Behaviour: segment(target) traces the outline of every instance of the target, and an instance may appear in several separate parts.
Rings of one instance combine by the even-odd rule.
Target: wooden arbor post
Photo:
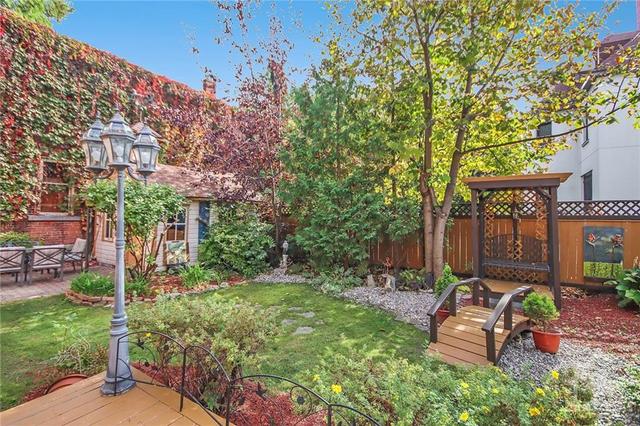
[[[473,273],[475,277],[482,278],[485,270],[485,258],[483,250],[486,224],[483,219],[483,212],[487,198],[486,194],[500,191],[523,190],[530,190],[545,194],[545,200],[547,204],[547,260],[548,284],[552,290],[556,306],[561,309],[561,295],[558,230],[558,211],[557,190],[560,184],[568,179],[571,173],[551,173],[545,174],[507,176],[472,177],[463,180],[471,190],[472,253],[473,257]],[[531,269],[532,265],[519,265],[513,264],[513,268],[520,268]],[[474,293],[474,304],[479,296]],[[508,265],[499,265],[504,268]]]

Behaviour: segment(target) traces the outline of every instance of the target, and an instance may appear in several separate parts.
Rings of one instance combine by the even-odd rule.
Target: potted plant
[[[453,273],[450,266],[447,264],[444,265],[443,271],[441,275],[436,281],[434,285],[434,294],[437,300],[442,294],[450,284],[458,282],[459,280]],[[444,321],[449,315],[449,309],[442,306],[436,313],[437,317],[440,322]]]
[[[537,327],[533,329],[533,337],[536,348],[543,352],[555,354],[558,350],[560,344],[561,332],[549,329],[549,322],[559,318],[559,313],[552,299],[546,295],[533,292],[526,297],[523,303],[523,308],[525,315],[529,317],[537,326],[542,327],[542,331]]]

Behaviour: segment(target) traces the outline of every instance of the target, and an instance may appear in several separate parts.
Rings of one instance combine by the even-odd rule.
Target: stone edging
[[[79,293],[69,289],[65,294],[66,298],[73,303],[88,306],[97,306],[99,307],[112,306],[114,302],[114,297],[106,296],[90,296]],[[181,293],[168,293],[164,295],[168,297],[174,298],[186,295],[193,295],[202,294],[215,291],[221,288],[228,288],[228,285],[216,285],[200,290],[194,290]],[[136,297],[125,297],[125,306],[132,302],[148,302],[153,303],[157,300],[157,296],[140,296]],[[233,285],[239,285],[247,283],[247,281],[243,281]]]

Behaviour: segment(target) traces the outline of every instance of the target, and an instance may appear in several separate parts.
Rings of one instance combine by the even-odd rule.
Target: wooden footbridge
[[[524,285],[513,288],[502,295],[494,309],[490,308],[491,296],[499,295],[488,283],[479,278],[471,278],[450,285],[429,310],[430,322],[430,344],[427,353],[439,355],[443,361],[452,364],[465,364],[482,365],[497,364],[506,343],[515,336],[530,329],[531,323],[529,318],[513,313],[513,303],[539,286]],[[457,309],[457,289],[462,286],[472,287],[472,305]],[[438,328],[436,312],[448,302],[449,316]],[[479,301],[482,290],[482,303]]]

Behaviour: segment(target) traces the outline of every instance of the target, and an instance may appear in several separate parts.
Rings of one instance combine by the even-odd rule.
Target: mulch
[[[564,337],[580,341],[592,347],[597,347],[620,354],[630,356],[640,354],[640,312],[636,309],[624,309],[617,306],[617,296],[610,294],[599,294],[589,295],[577,293],[576,295],[564,295],[561,314],[559,320],[555,321],[554,325],[561,329]]]
[[[187,293],[199,290],[204,290],[208,288],[217,288],[220,283],[213,281],[196,288],[189,289],[184,286],[181,278],[177,275],[159,274],[151,276],[150,287],[152,294],[156,294]],[[237,276],[232,276],[226,281],[229,286],[234,286],[244,281],[243,277]]]

